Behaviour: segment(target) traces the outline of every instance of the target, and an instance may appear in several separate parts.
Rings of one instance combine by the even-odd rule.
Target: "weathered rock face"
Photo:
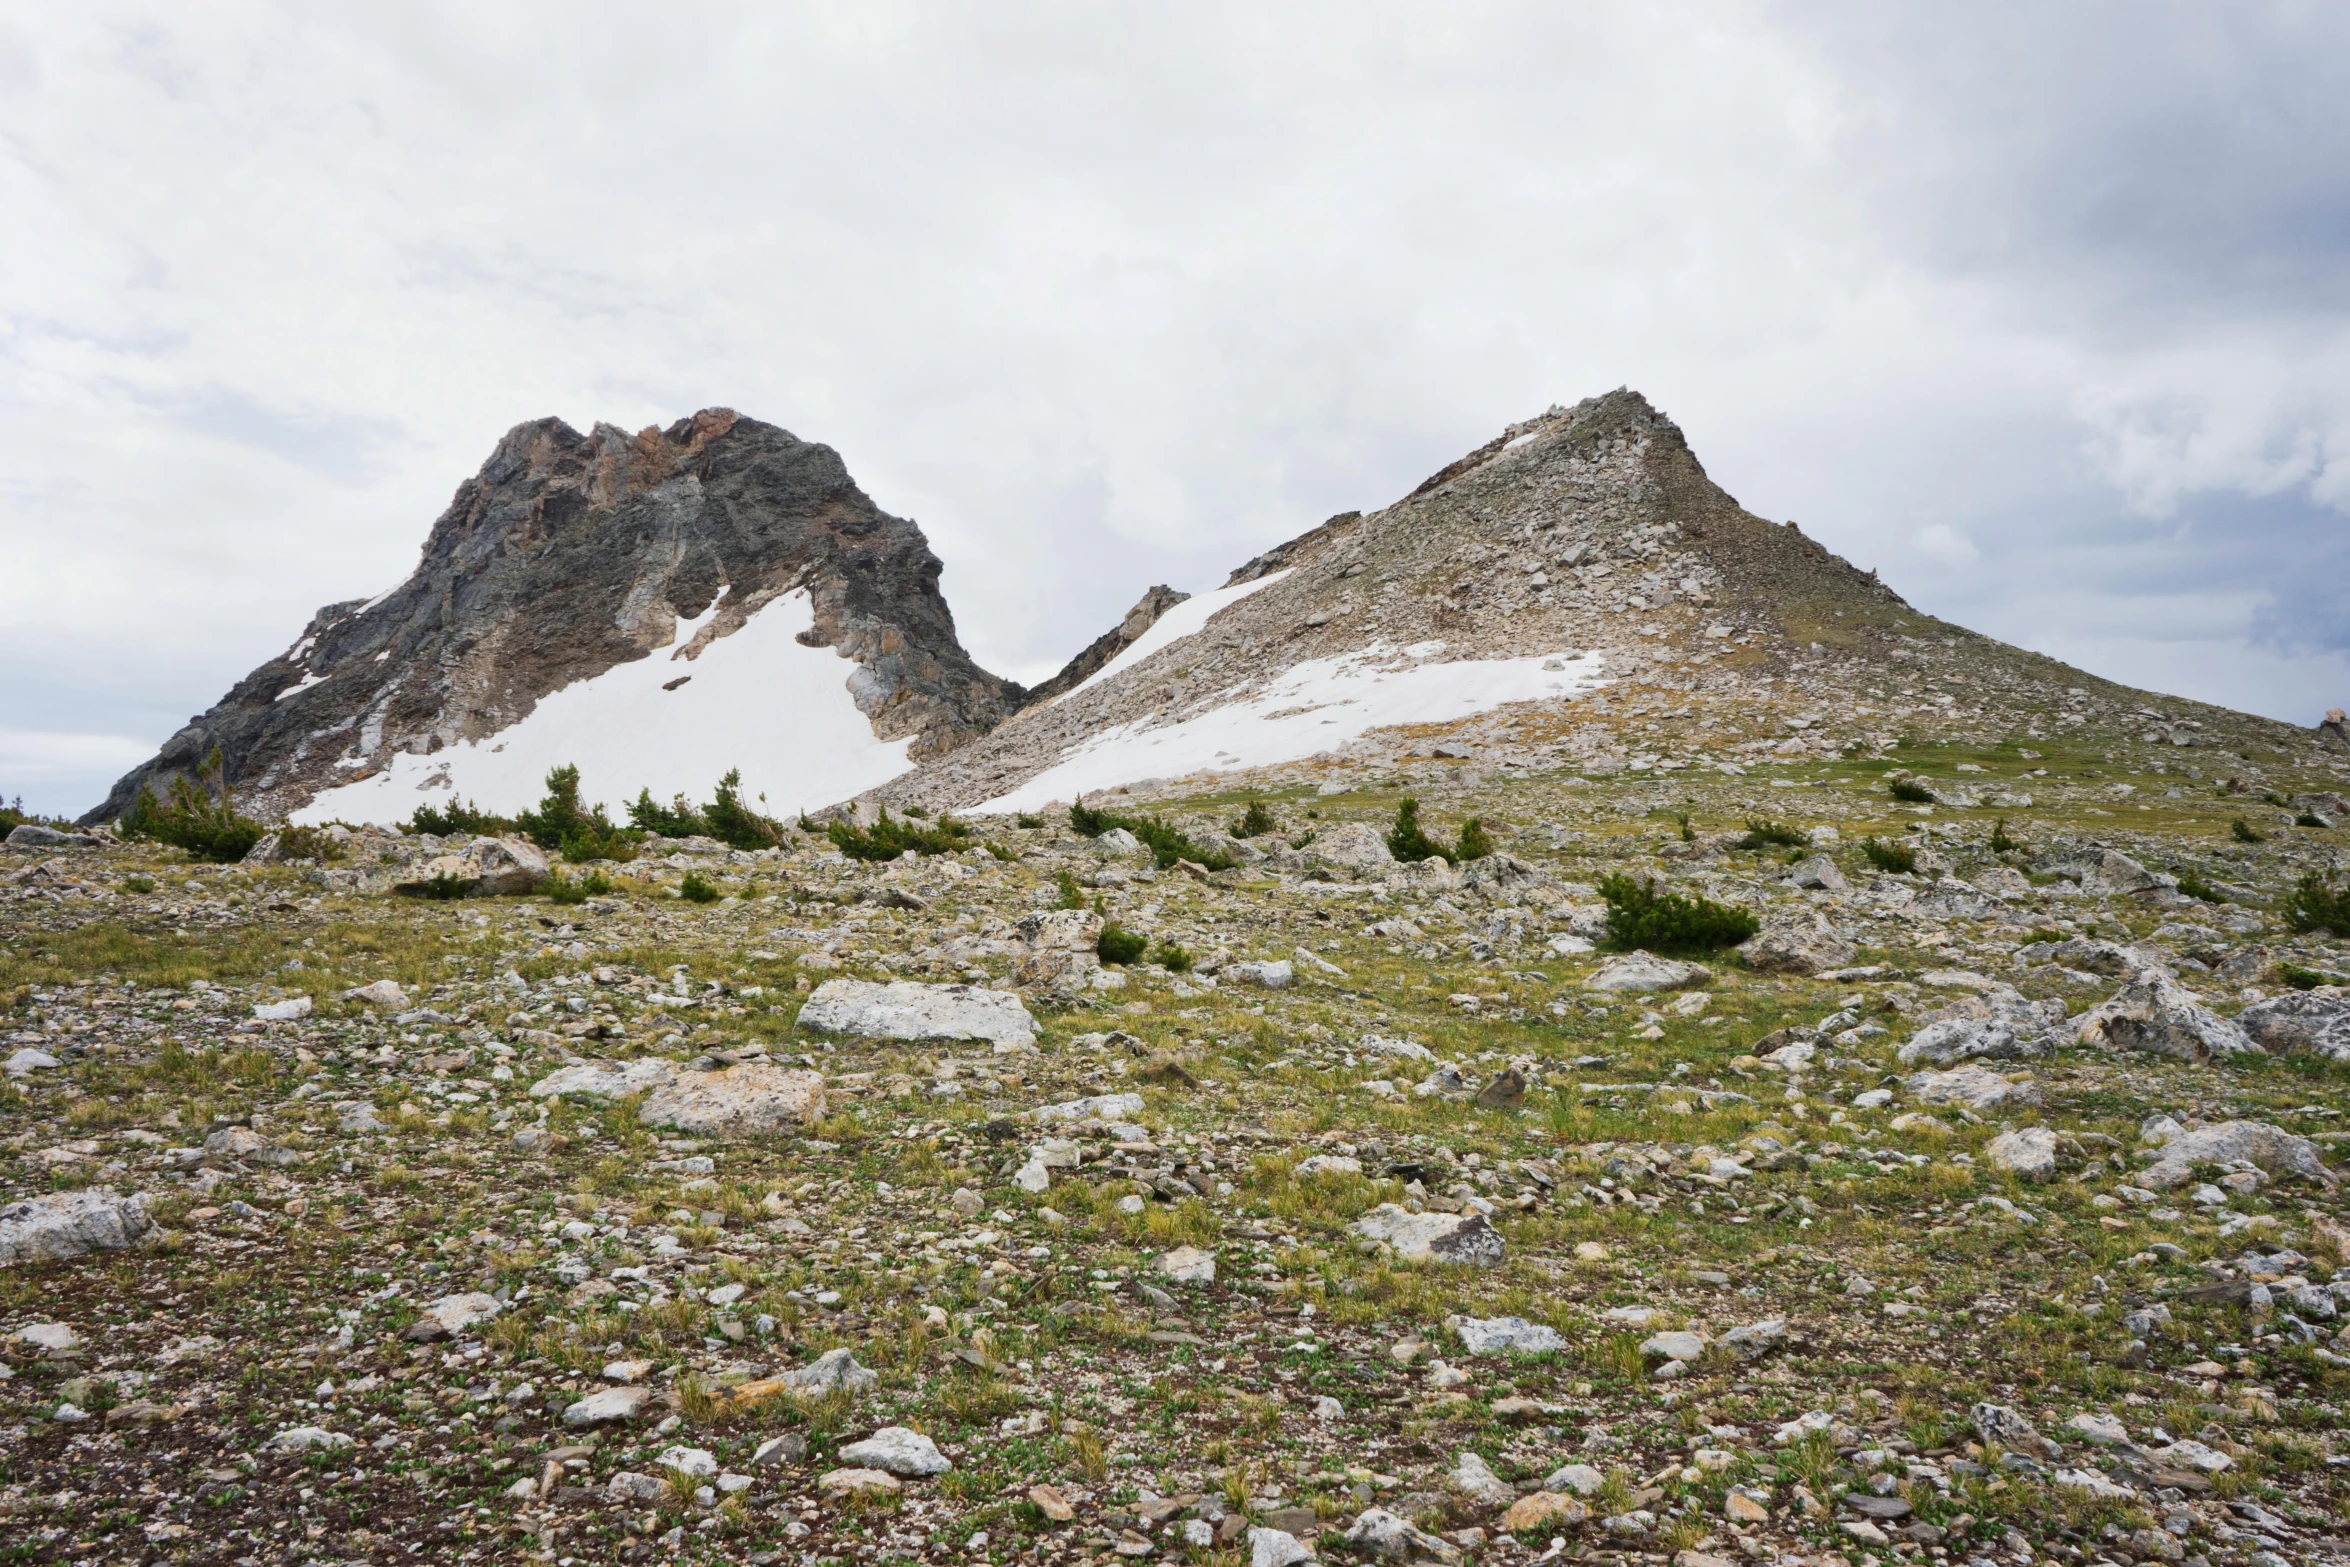
[[[153,1229],[141,1197],[124,1198],[102,1188],[87,1189],[35,1197],[0,1208],[0,1266],[71,1259],[93,1251],[125,1249]]]
[[[2326,986],[2303,992],[2291,992],[2247,1007],[2235,1021],[2258,1044],[2275,1054],[2306,1053],[2337,1060],[2350,1059],[2350,987]]]
[[[386,766],[395,752],[426,754],[506,730],[554,691],[670,645],[677,621],[719,607],[696,640],[727,637],[767,604],[796,588],[809,593],[815,624],[800,639],[853,660],[846,688],[882,740],[911,738],[913,759],[932,758],[988,730],[1020,704],[1022,688],[981,671],[962,649],[937,582],[941,566],[914,523],[883,513],[859,490],[832,449],[721,408],[633,435],[603,424],[584,434],[553,418],[513,428],[432,528],[417,570],[389,595],[322,608],[287,652],[256,669],[119,783],[85,821],[109,821],[128,808],[142,783],[160,786],[220,746],[242,807],[272,818]]]
[[[845,979],[826,982],[813,993],[799,1015],[799,1027],[814,1032],[884,1040],[984,1040],[1023,1047],[1034,1043],[1036,1022],[1016,995],[964,985],[931,985],[912,982],[877,983]]]
[[[2193,992],[2159,969],[2140,971],[2109,1000],[2084,1015],[2077,1024],[2079,1040],[2085,1045],[2138,1050],[2193,1061],[2254,1051],[2258,1048],[2242,1028],[2210,1011]]]

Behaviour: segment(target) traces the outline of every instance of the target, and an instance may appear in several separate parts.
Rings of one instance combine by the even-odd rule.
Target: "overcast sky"
[[[2308,723],[2350,696],[2350,9],[2338,5],[1424,4],[524,4],[0,4],[0,792],[73,813],[333,601],[376,593],[408,573],[430,522],[509,425],[542,415],[635,428],[724,404],[835,446],[874,499],[928,531],[967,645],[991,669],[1037,679],[1161,579],[1192,590],[1337,510],[1382,505],[1510,421],[1628,383],[1680,421],[1715,478],[1762,516],[1793,519],[1924,608],[2109,676]]]

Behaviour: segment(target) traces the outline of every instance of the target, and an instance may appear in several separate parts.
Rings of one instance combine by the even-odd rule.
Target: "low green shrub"
[[[1057,910],[1068,911],[1083,910],[1086,906],[1082,891],[1073,874],[1065,868],[1057,872],[1056,879],[1057,898],[1053,907]]]
[[[551,902],[560,905],[577,905],[585,903],[589,895],[582,883],[557,873],[551,879],[547,889],[547,894]]]
[[[2287,963],[2280,962],[2277,966],[2277,972],[2280,979],[2287,987],[2298,990],[2307,990],[2343,984],[2343,977]]]
[[[702,877],[698,871],[688,871],[682,880],[679,889],[679,896],[684,900],[698,904],[709,904],[719,901],[723,895],[720,889]]]
[[[2181,873],[2178,879],[2177,890],[2190,897],[2216,904],[2229,901],[2222,892],[2193,873]]]
[[[1736,846],[1744,850],[1756,850],[1772,846],[1780,846],[1800,848],[1808,845],[1808,839],[1801,833],[1785,824],[1767,820],[1749,819],[1746,832]]]
[[[303,826],[289,826],[279,831],[278,852],[282,858],[296,860],[313,860],[323,863],[341,860],[348,854],[346,845],[336,841],[325,829]]]
[[[149,840],[181,848],[196,858],[220,864],[240,861],[265,834],[262,825],[237,813],[225,779],[225,761],[217,746],[199,766],[196,777],[181,775],[173,778],[161,803],[145,785],[116,825],[123,837]]]
[[[513,825],[539,847],[575,863],[635,858],[637,832],[615,826],[601,804],[583,808],[579,795],[580,783],[578,766],[568,764],[551,769],[545,780],[546,794],[536,808],[517,814]]]
[[[1685,843],[1696,842],[1697,835],[1692,825],[1690,817],[1687,813],[1680,813],[1677,818],[1677,822],[1680,839]]]
[[[1931,804],[1936,802],[1936,796],[1927,786],[1913,779],[1896,779],[1889,784],[1889,793],[1894,800],[1906,803],[1921,804]]]
[[[1901,845],[1885,843],[1873,837],[1863,841],[1860,848],[1872,867],[1882,872],[1906,874],[1916,872],[1915,852]]]
[[[1441,843],[1427,834],[1419,822],[1417,798],[1405,798],[1399,802],[1395,823],[1387,836],[1387,845],[1394,858],[1399,862],[1416,863],[1432,858],[1451,860],[1452,855]]]
[[[1277,831],[1278,824],[1270,808],[1261,800],[1251,799],[1240,816],[1232,823],[1229,830],[1230,836],[1239,839],[1246,839]]]
[[[1018,852],[1006,846],[989,840],[985,845],[987,853],[994,859],[1000,862],[1017,862],[1021,857]]]
[[[2258,844],[2266,841],[2266,837],[2251,827],[2244,818],[2239,817],[2232,820],[2230,828],[2232,838],[2237,842],[2247,844]]]
[[[2350,886],[2337,891],[2320,874],[2312,872],[2301,879],[2284,907],[2289,929],[2297,933],[2321,932],[2339,937],[2350,937]]]
[[[1472,817],[1464,823],[1454,853],[1455,863],[1468,863],[1488,857],[1495,851],[1495,847],[1481,819]]]
[[[628,805],[627,812],[632,826],[648,834],[677,838],[707,835],[708,824],[683,794],[676,795],[670,805],[665,807],[655,802],[647,789],[641,789],[638,799]]]
[[[918,826],[892,816],[884,806],[871,829],[861,828],[850,820],[836,819],[827,826],[826,833],[832,843],[851,859],[873,862],[895,860],[910,850],[919,854],[953,853],[967,847],[971,828],[942,814],[935,826]]]
[[[453,797],[444,808],[421,804],[409,818],[408,831],[444,837],[462,833],[480,836],[509,836],[517,830],[513,820],[484,811],[460,797]]]
[[[1070,808],[1071,826],[1083,836],[1095,838],[1122,827],[1152,850],[1158,869],[1170,869],[1179,861],[1189,861],[1211,871],[1231,868],[1236,862],[1229,857],[1206,850],[1165,819],[1157,816],[1132,816],[1102,811],[1085,805],[1081,799]]]
[[[1141,959],[1149,944],[1147,938],[1137,933],[1127,931],[1113,923],[1105,922],[1097,942],[1097,954],[1104,963],[1127,966]]]
[[[1045,819],[1040,815],[1025,813],[1015,813],[1015,827],[1026,830],[1032,830],[1041,828],[1045,826]]]
[[[742,801],[740,794],[741,775],[739,767],[728,771],[718,783],[714,800],[701,813],[707,825],[708,835],[737,850],[754,851],[778,846],[782,842],[783,828],[781,823],[753,809]]]
[[[2008,833],[2006,817],[2001,816],[1996,821],[1987,846],[1995,853],[2007,853],[2021,851],[2022,845]]]
[[[1162,939],[1151,955],[1151,961],[1162,968],[1174,973],[1188,973],[1195,963],[1194,955],[1181,946]]]
[[[2293,822],[2298,827],[2324,829],[2331,825],[2326,820],[2313,812],[2304,811],[2297,814]]]
[[[1755,935],[1760,922],[1749,912],[1704,898],[1657,891],[1633,877],[1618,873],[1601,878],[1598,889],[1607,906],[1606,943],[1617,950],[1643,949],[1655,953],[1699,953],[1737,945]]]
[[[464,879],[444,873],[436,873],[430,880],[416,886],[413,895],[432,900],[456,900],[466,897],[471,884]]]

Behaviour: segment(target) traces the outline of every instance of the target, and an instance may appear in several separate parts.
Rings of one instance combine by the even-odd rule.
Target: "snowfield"
[[[717,603],[693,621],[679,620],[672,645],[550,694],[523,720],[492,736],[425,756],[400,753],[386,770],[363,781],[323,792],[290,817],[296,824],[404,822],[420,804],[444,805],[454,796],[503,815],[537,804],[548,770],[567,763],[579,765],[583,800],[608,804],[615,814],[644,787],[665,803],[678,792],[703,803],[727,769],[740,767],[746,797],[785,819],[852,797],[910,769],[909,740],[880,741],[848,692],[847,679],[860,666],[828,649],[806,647],[794,639],[814,623],[806,593],[797,591],[769,603],[734,634],[716,639],[694,660],[679,653],[718,611]]]
[[[1536,655],[1518,659],[1430,662],[1445,646],[1438,642],[1397,649],[1379,643],[1358,652],[1297,664],[1258,692],[1178,722],[1153,724],[1146,720],[1110,728],[1065,751],[1060,762],[1008,794],[971,808],[978,813],[1030,810],[1124,783],[1276,765],[1332,751],[1377,728],[1456,721],[1506,704],[1568,697],[1601,684],[1602,655]]]
[[[1294,568],[1280,570],[1248,582],[1199,594],[1166,611],[1143,635],[1095,673],[1054,700],[1053,706],[1132,668],[1167,647],[1201,630],[1216,613],[1291,575]]]

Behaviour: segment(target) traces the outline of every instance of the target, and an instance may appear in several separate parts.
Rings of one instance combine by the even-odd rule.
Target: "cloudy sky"
[[[1034,679],[1091,638],[1154,580],[1192,589],[1337,510],[1382,504],[1513,419],[1629,383],[1679,420],[1714,476],[1758,514],[1797,521],[1927,609],[2111,676],[2308,723],[2350,694],[2350,9],[2316,4],[1441,4],[666,4],[137,5],[0,4],[0,794],[74,812],[331,601],[377,592],[408,573],[430,520],[510,424],[545,414],[635,427],[726,404],[838,447],[867,491],[929,532],[968,645],[991,668]]]

